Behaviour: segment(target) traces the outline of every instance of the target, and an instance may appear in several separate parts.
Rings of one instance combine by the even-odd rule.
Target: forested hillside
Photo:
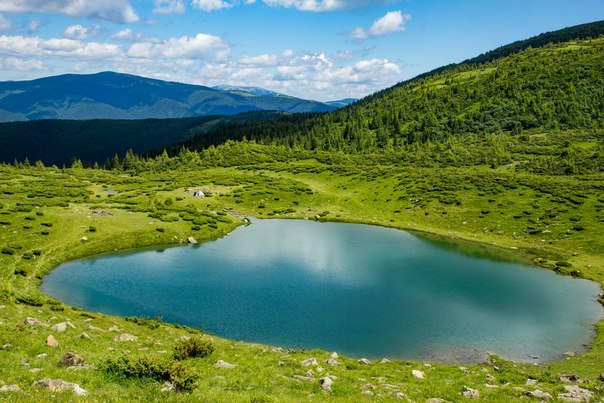
[[[604,125],[604,36],[604,22],[592,24],[589,30],[569,29],[569,35],[564,30],[549,34],[551,40],[575,34],[588,37],[534,48],[529,46],[516,53],[511,52],[532,42],[524,42],[523,46],[515,44],[461,64],[447,67],[390,88],[346,108],[326,114],[288,116],[275,121],[242,125],[223,124],[214,132],[198,136],[184,143],[186,146],[199,149],[231,139],[246,139],[262,143],[273,143],[310,149],[339,150],[350,152],[364,152],[385,149],[401,149],[416,142],[441,141],[451,137],[482,134],[537,132],[541,130],[598,129]],[[548,37],[540,37],[536,44],[542,44]],[[497,54],[506,56],[493,59]],[[489,60],[482,63],[472,61]]]

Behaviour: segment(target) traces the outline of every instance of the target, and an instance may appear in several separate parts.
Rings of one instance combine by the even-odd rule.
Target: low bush
[[[166,359],[154,356],[142,356],[138,357],[125,355],[114,359],[110,358],[100,364],[99,369],[108,374],[128,379],[150,379],[162,382],[171,382],[177,391],[186,392],[192,391],[196,386],[198,375],[180,362],[170,359]]]
[[[174,347],[174,358],[178,360],[182,360],[186,358],[202,358],[210,355],[214,352],[214,347],[211,341],[203,339],[199,337],[194,337],[189,339],[183,340],[177,343]]]

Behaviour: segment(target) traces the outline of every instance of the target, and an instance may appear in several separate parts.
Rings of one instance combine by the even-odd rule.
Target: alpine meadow
[[[81,258],[139,249],[183,248],[229,236],[230,232],[257,219],[273,218],[358,223],[409,231],[446,248],[478,258],[492,256],[550,270],[570,281],[590,280],[604,287],[604,20],[550,32],[507,45],[471,59],[432,70],[336,109],[323,103],[304,101],[308,111],[297,113],[298,98],[286,97],[287,105],[274,108],[280,97],[267,101],[270,107],[248,109],[236,116],[230,103],[226,116],[193,114],[179,103],[179,116],[148,116],[158,104],[146,105],[143,121],[121,114],[96,120],[33,120],[0,123],[0,388],[0,399],[13,401],[159,401],[257,402],[398,400],[418,402],[495,401],[601,401],[604,397],[604,297],[601,293],[592,301],[601,312],[597,323],[584,324],[593,337],[580,351],[559,351],[557,360],[546,362],[530,356],[516,362],[489,353],[484,361],[436,359],[424,362],[387,357],[371,360],[318,349],[293,348],[232,340],[199,328],[164,320],[160,315],[127,317],[88,311],[48,296],[40,290],[45,277],[62,264]],[[239,89],[219,92],[220,99],[255,100],[272,95],[254,95]],[[0,101],[9,106],[11,96],[30,94],[14,81]],[[28,108],[20,104],[20,116],[26,116]],[[78,111],[87,103],[78,98]],[[34,111],[47,110],[41,102]],[[212,104],[211,112],[224,110]]]

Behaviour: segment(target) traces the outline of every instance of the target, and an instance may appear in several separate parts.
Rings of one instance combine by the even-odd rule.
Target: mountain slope
[[[507,46],[457,65],[447,66],[384,90],[347,107],[322,115],[287,116],[269,124],[261,122],[247,125],[220,126],[214,133],[208,133],[187,141],[186,145],[193,148],[202,148],[231,139],[247,138],[262,143],[271,143],[315,149],[361,152],[385,149],[399,149],[415,142],[440,141],[455,136],[506,132],[516,134],[529,130],[596,129],[604,127],[604,21],[545,34],[529,40]],[[580,38],[561,42],[557,40],[575,37]]]
[[[32,162],[39,160],[48,165],[68,165],[73,158],[78,158],[85,162],[101,164],[116,154],[123,156],[129,148],[138,154],[144,154],[183,141],[197,133],[205,132],[225,122],[248,122],[252,120],[275,119],[281,112],[260,111],[231,116],[209,116],[173,119],[115,120],[46,120],[0,123],[0,162],[11,162],[15,159],[21,161],[28,159]]]
[[[335,107],[315,101],[309,101],[274,93],[258,91],[250,92],[227,90],[170,82],[111,72],[105,72],[97,74],[81,75],[68,74],[29,81],[9,82],[0,82],[0,121],[55,119],[125,119],[174,118],[213,115],[228,115],[257,110],[275,110],[289,112],[322,112],[334,110]]]

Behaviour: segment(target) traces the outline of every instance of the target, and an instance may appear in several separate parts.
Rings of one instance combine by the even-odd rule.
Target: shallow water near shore
[[[507,261],[500,257],[464,253],[464,248],[443,247],[441,242],[434,242],[405,231],[367,225],[290,220],[255,220],[252,225],[239,228],[221,239],[196,246],[137,251],[92,257],[63,264],[44,279],[42,291],[66,303],[94,312],[128,316],[161,316],[164,320],[199,328],[225,338],[270,344],[288,348],[323,349],[357,357],[426,360],[453,362],[475,361],[484,358],[487,351],[515,361],[541,362],[561,359],[566,351],[583,352],[595,334],[593,324],[602,318],[602,309],[597,300],[599,285],[593,282],[560,276],[551,271]]]

